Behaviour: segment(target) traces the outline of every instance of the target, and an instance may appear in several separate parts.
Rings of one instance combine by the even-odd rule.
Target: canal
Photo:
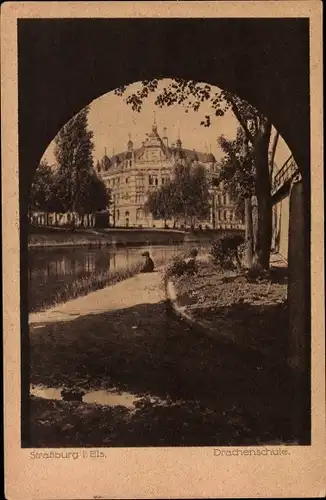
[[[159,246],[120,247],[98,248],[91,249],[84,247],[29,249],[29,258],[28,280],[29,284],[28,298],[29,312],[41,310],[45,305],[53,303],[53,299],[65,288],[78,279],[85,278],[100,273],[109,276],[117,271],[131,268],[143,260],[142,253],[147,250],[152,257],[156,266],[164,264],[177,255],[188,251],[196,244],[186,244]]]

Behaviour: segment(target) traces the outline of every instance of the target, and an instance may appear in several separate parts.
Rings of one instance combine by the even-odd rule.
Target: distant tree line
[[[93,132],[88,129],[88,107],[86,107],[64,125],[56,137],[54,154],[57,163],[53,166],[49,166],[45,160],[41,161],[37,169],[29,194],[29,211],[42,211],[47,213],[69,213],[73,215],[72,224],[76,222],[74,217],[76,213],[81,219],[83,225],[85,217],[98,211],[109,208],[111,201],[110,192],[95,170],[93,163]]]

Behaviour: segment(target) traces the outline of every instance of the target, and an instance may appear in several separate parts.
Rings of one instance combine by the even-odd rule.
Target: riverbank
[[[28,308],[30,312],[37,312],[93,291],[101,289],[130,277],[138,273],[144,261],[142,254],[145,250],[149,251],[156,267],[163,265],[176,255],[186,252],[189,246],[175,245],[138,246],[113,248],[91,248],[77,247],[30,249],[29,254]]]
[[[73,230],[66,228],[50,226],[30,226],[28,242],[28,247],[33,249],[51,247],[84,246],[90,248],[99,248],[109,246],[118,246],[159,245],[183,243],[185,232],[171,229],[161,229],[149,228],[145,229],[139,228],[128,228],[88,229],[77,228]]]
[[[30,433],[30,446],[54,447],[75,446],[208,446],[293,443],[293,431],[289,417],[289,381],[282,369],[264,366],[260,359],[239,352],[209,337],[182,321],[171,312],[166,296],[161,272],[134,276],[113,286],[94,292],[41,313],[30,315],[30,382],[35,386],[78,391],[119,391],[134,396],[137,401],[135,408],[119,405],[94,404],[77,401],[49,400],[34,396],[30,397],[30,414],[27,420]]]
[[[287,270],[285,262],[271,265],[271,279],[259,280],[249,280],[244,271],[223,271],[209,260],[200,263],[197,274],[192,275],[186,274],[169,282],[169,293],[172,298],[176,312],[189,321],[199,325],[207,334],[223,341],[232,343],[242,349],[260,353],[277,363],[285,363],[288,337],[287,290]]]

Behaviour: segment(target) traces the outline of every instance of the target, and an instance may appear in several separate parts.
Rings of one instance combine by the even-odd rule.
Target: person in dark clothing
[[[142,256],[145,257],[145,262],[140,272],[145,273],[154,271],[154,263],[152,259],[151,259],[148,251],[142,253]]]

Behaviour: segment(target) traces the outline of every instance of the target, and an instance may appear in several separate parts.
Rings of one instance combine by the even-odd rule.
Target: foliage
[[[244,215],[244,199],[252,197],[255,193],[255,163],[252,146],[245,151],[244,146],[245,136],[242,128],[238,127],[236,137],[233,141],[222,136],[219,137],[218,141],[224,155],[220,162],[219,181],[223,184],[224,191],[228,191],[236,205],[236,212],[242,219]]]
[[[240,246],[244,244],[244,237],[239,234],[223,234],[213,242],[210,249],[210,253],[213,258],[213,262],[219,266],[224,269],[234,269],[237,267],[241,267],[240,255],[239,254]]]
[[[145,206],[145,211],[152,213],[154,219],[162,219],[165,221],[173,217],[172,195],[171,185],[167,183],[163,185],[160,189],[150,192]]]
[[[29,192],[29,206],[30,210],[35,210],[46,211],[49,205],[50,204],[54,203],[54,192],[53,188],[54,180],[54,176],[52,170],[46,161],[47,160],[42,160],[36,170],[34,179]]]
[[[193,224],[195,220],[201,220],[208,217],[210,211],[209,196],[209,187],[204,168],[200,166],[193,167],[189,164],[185,164],[177,163],[174,168],[174,175],[173,179],[166,183],[159,189],[149,194],[148,201],[146,205],[147,210],[151,212],[154,217],[166,220],[170,218],[179,219],[183,219],[185,225],[189,223]]]
[[[195,275],[198,271],[198,263],[194,259],[186,260],[179,255],[172,260],[166,268],[164,277],[168,280],[186,275]]]
[[[252,157],[254,161],[254,185],[258,208],[258,222],[255,237],[256,245],[255,250],[256,260],[262,268],[268,269],[271,243],[272,225],[271,190],[269,160],[269,148],[271,137],[271,122],[261,113],[247,102],[231,92],[218,89],[207,84],[195,82],[191,80],[174,79],[161,90],[159,86],[159,80],[144,80],[139,90],[130,94],[126,86],[116,89],[116,95],[125,96],[126,103],[131,105],[133,110],[140,112],[143,103],[150,93],[157,92],[154,104],[158,106],[184,105],[186,113],[190,109],[198,111],[203,103],[209,104],[212,111],[201,120],[201,124],[206,127],[210,126],[212,116],[223,116],[227,111],[231,110],[242,128],[246,145],[252,147]],[[244,179],[238,178],[239,182],[247,179],[245,174]],[[244,155],[249,154],[248,149]],[[239,175],[239,169],[236,170]]]
[[[93,132],[88,129],[88,107],[86,107],[70,120],[60,131],[55,139],[55,155],[58,167],[55,178],[58,196],[65,211],[72,211],[82,215],[107,208],[110,202],[110,194],[107,190],[105,185],[95,171],[93,164]]]

